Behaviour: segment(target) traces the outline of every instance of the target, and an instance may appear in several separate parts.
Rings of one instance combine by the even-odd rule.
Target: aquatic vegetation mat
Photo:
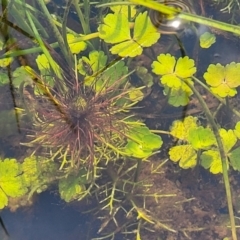
[[[238,10],[238,2],[210,1],[216,12],[212,13],[204,2],[180,1],[181,7],[176,7],[174,1],[144,1],[140,0],[91,2],[86,0],[80,2],[72,0],[64,2],[64,8],[58,8],[55,2],[46,3],[42,0],[26,2],[18,1],[2,1],[1,17],[0,96],[0,119],[1,123],[0,140],[2,144],[0,162],[0,209],[8,208],[14,211],[20,207],[31,205],[35,196],[51,188],[57,189],[60,198],[69,203],[88,199],[97,203],[97,207],[92,210],[101,221],[96,239],[149,239],[151,233],[154,239],[195,239],[200,236],[203,240],[211,230],[211,237],[237,239],[235,218],[238,199],[235,189],[240,169],[239,158],[240,118],[239,105],[240,67],[239,50],[237,46],[240,27],[233,24],[239,17],[235,14]],[[207,185],[204,175],[219,188],[222,195],[219,201],[225,201],[230,220],[230,227],[218,218],[213,218],[208,212],[215,213],[224,206],[203,208],[206,201],[199,196],[193,197],[199,184],[191,181],[195,171],[199,173],[198,177]],[[195,224],[189,213],[192,203],[195,207],[193,211],[196,216],[209,218],[210,225],[201,221],[202,226]],[[189,175],[189,183],[177,182],[186,171]],[[228,20],[222,21],[220,15],[227,10]],[[185,185],[191,185],[193,196],[188,195]],[[181,224],[177,214],[185,217]],[[230,48],[228,57],[226,47]],[[170,180],[176,182],[176,186]]]

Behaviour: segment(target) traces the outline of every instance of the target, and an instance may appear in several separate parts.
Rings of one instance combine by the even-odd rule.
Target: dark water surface
[[[12,240],[79,240],[85,240],[89,239],[87,235],[95,232],[93,231],[87,223],[89,220],[85,214],[81,214],[81,209],[76,209],[76,206],[70,206],[63,202],[58,197],[53,194],[49,192],[44,192],[37,197],[35,204],[27,209],[20,209],[13,213],[6,209],[1,212],[1,215],[10,237],[7,239]]]

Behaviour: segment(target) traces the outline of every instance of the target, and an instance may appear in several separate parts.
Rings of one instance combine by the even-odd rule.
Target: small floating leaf
[[[177,162],[179,161],[179,166],[185,169],[195,167],[197,163],[197,155],[194,149],[193,149],[191,145],[178,145],[180,146],[175,146],[170,148],[169,152],[170,158],[172,161]]]
[[[130,130],[129,137],[127,145],[125,146],[125,150],[126,154],[137,158],[142,158],[149,157],[153,152],[155,150],[159,149],[162,145],[162,141],[161,137],[153,133],[151,133],[149,129],[145,126],[139,126],[141,127],[136,127]]]
[[[203,33],[200,37],[200,46],[203,48],[208,48],[213,44],[216,42],[216,36],[213,34],[209,32],[207,32]]]
[[[79,54],[81,51],[85,50],[87,46],[86,42],[82,41],[74,42],[76,43],[70,43],[77,39],[73,34],[67,34],[67,39],[71,53],[75,54]]]
[[[59,182],[59,191],[61,198],[67,202],[69,202],[73,200],[78,198],[85,190],[85,186],[81,183],[81,176],[77,177],[77,176],[70,175],[65,179],[61,179]]]
[[[216,141],[215,137],[211,129],[209,128],[204,128],[201,126],[199,127],[190,129],[189,131],[188,140],[190,144],[191,142],[192,147],[197,150],[201,149],[205,149],[209,147],[215,143]]]
[[[197,118],[192,116],[185,117],[183,121],[179,120],[175,120],[172,125],[171,128],[171,132],[170,130],[171,135],[179,139],[187,141],[188,139],[188,135],[191,128],[196,128],[197,126]]]
[[[237,92],[236,87],[240,86],[240,73],[239,75],[240,69],[240,63],[236,63],[232,62],[232,63],[226,65],[225,67],[220,64],[219,63],[215,65],[211,64],[209,66],[206,73],[204,75],[204,79],[206,80],[207,84],[211,86],[211,91],[221,97],[232,96],[236,95]]]
[[[201,159],[201,165],[206,169],[210,168],[210,172],[212,172],[214,174],[222,173],[222,164],[219,152],[215,150],[207,150],[202,153],[200,157]]]
[[[228,131],[222,128],[219,131],[221,138],[223,142],[224,147],[226,152],[229,152],[236,143],[237,142],[237,138],[235,134],[234,135],[234,131],[230,129],[229,131],[228,129]]]
[[[112,14],[110,12],[103,20],[103,24],[100,24],[99,29],[99,37],[108,43],[112,43],[112,44],[121,42],[132,39],[131,38],[130,33],[129,24],[127,16],[124,15],[120,13],[116,13]]]
[[[170,94],[168,99],[168,103],[172,105],[173,106],[177,107],[182,106],[186,106],[189,102],[189,98],[192,94],[192,92],[190,88],[184,83],[182,83],[182,87],[178,89],[174,88],[170,88],[166,86],[165,87],[164,92],[167,96],[170,90]]]

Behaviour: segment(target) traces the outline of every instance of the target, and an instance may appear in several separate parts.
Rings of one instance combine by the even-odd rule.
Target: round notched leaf
[[[99,33],[99,37],[103,39],[105,42],[110,43],[117,43],[131,39],[130,32],[130,30],[127,16],[123,14],[119,13],[116,13],[112,14],[108,14],[103,20],[104,23],[100,25],[98,29]]]
[[[189,98],[192,94],[192,92],[190,88],[184,83],[182,83],[182,87],[178,89],[174,88],[172,88],[170,89],[169,87],[165,86],[164,93],[169,96],[168,101],[169,104],[176,107],[182,106],[186,106],[189,102],[190,99]],[[186,87],[185,89],[183,85],[186,85]],[[170,91],[170,95],[169,95],[169,91]]]
[[[158,61],[154,61],[151,66],[152,66],[153,72],[158,75],[163,75],[170,74],[174,73],[174,69],[175,67],[176,61],[175,57],[170,55],[171,54],[160,54],[157,58]]]
[[[196,69],[195,64],[193,59],[188,59],[190,58],[186,56],[182,58],[182,57],[179,58],[176,65],[175,72],[176,75],[181,78],[188,78],[192,76],[196,71]]]
[[[134,41],[135,41],[140,45],[143,47],[148,47],[156,43],[158,40],[160,36],[160,33],[158,32],[148,16],[148,12],[146,10],[144,13],[140,13],[137,17],[135,21],[133,37]]]
[[[201,126],[197,128],[194,128],[190,129],[189,133],[188,138],[189,143],[191,143],[193,148],[197,150],[204,149],[205,149],[216,143],[216,140],[214,135],[211,129],[207,128],[204,128]]]
[[[159,149],[162,145],[162,141],[161,137],[153,133],[151,133],[149,129],[145,126],[140,126],[132,129],[131,130],[129,134],[130,137],[126,146],[125,145],[125,150],[126,154],[137,158],[144,158],[148,157],[153,154],[153,151]]]
[[[179,166],[182,168],[186,169],[195,167],[197,163],[197,155],[195,151],[191,146],[192,145],[178,145],[180,146],[175,146],[171,148],[170,148],[169,152],[170,158],[172,161],[177,162],[179,161]]]
[[[162,146],[163,142],[160,136],[153,134],[148,134],[150,135],[145,135],[143,139],[144,145],[144,149],[154,150],[158,149]]]
[[[203,48],[208,48],[213,44],[216,42],[216,36],[213,34],[209,32],[207,32],[203,33],[200,37],[200,46]]]
[[[82,41],[74,42],[73,44],[73,41],[77,39],[73,34],[67,34],[67,42],[68,42],[71,53],[75,54],[79,54],[81,51],[85,50],[87,46],[86,42]]]
[[[220,156],[219,151],[215,150],[207,150],[202,153],[200,157],[201,159],[201,164],[205,169],[210,168],[210,172],[214,174],[222,173],[222,164]]]
[[[228,131],[222,128],[219,131],[221,137],[223,142],[224,147],[226,152],[229,152],[236,143],[237,142],[237,138],[235,134],[234,135],[234,131],[230,129],[229,131],[228,129]]]
[[[73,176],[69,176],[65,179],[61,179],[59,182],[59,191],[61,198],[67,202],[69,202],[73,200],[78,198],[82,194],[85,189],[84,185],[81,184],[80,181],[79,177]]]
[[[239,86],[240,86],[240,73],[239,75],[240,69],[240,64],[232,62],[232,63],[226,65],[225,67],[220,64],[215,64],[217,65],[210,64],[208,68],[206,73],[204,75],[204,79],[206,80],[207,84],[211,86],[211,88],[212,92],[222,97],[230,96],[234,96],[237,92],[235,88]]]
[[[171,132],[170,130],[171,135],[179,139],[183,140],[188,141],[188,137],[189,131],[191,128],[196,128],[197,126],[197,118],[192,116],[185,117],[183,121],[179,120],[175,120],[172,125],[171,128]]]

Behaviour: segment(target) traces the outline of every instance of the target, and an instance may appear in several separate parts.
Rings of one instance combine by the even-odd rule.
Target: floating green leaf
[[[169,54],[160,54],[157,58],[158,61],[154,61],[152,64],[152,68],[154,73],[158,75],[163,75],[160,79],[162,84],[170,88],[173,88],[178,89],[182,87],[182,79],[185,79],[191,77],[196,71],[196,67],[194,67],[194,60],[190,59],[186,55],[184,58],[180,58],[176,61],[175,57],[174,57]]]
[[[232,63],[226,65],[225,67],[220,64],[219,63],[215,65],[211,64],[209,66],[206,73],[204,75],[204,79],[206,80],[207,84],[211,86],[210,88],[213,93],[216,94],[221,97],[232,96],[236,95],[237,92],[236,87],[240,86],[240,73],[239,75],[240,69],[240,63],[236,63],[232,62]]]
[[[59,183],[59,191],[61,198],[67,202],[69,202],[76,199],[82,195],[85,190],[85,186],[83,185],[82,181],[85,181],[85,177],[81,176],[82,175],[78,176],[70,175],[68,177],[60,180]]]
[[[230,129],[229,131],[228,129],[228,131],[222,128],[219,131],[221,138],[223,142],[224,147],[226,152],[229,152],[236,143],[237,142],[237,138],[235,134],[234,135],[234,131]]]
[[[202,153],[200,157],[201,159],[201,165],[206,169],[210,168],[210,172],[212,172],[214,174],[222,173],[222,164],[220,156],[219,151],[211,150],[207,150]]]
[[[201,156],[201,163],[204,168],[210,168],[210,172],[214,173],[212,174],[222,173],[222,164],[220,154],[218,149],[217,148],[206,151],[204,151]],[[228,130],[228,131],[224,129],[219,129],[219,131],[223,144],[225,151],[229,158],[231,155],[233,156],[229,160],[232,161],[232,165],[236,168],[238,167],[236,161],[236,156],[235,152],[233,155],[232,154],[230,151],[236,143],[237,142],[237,138],[233,130]]]
[[[240,147],[237,148],[230,152],[229,156],[230,162],[234,170],[236,170],[240,171],[240,163],[239,159],[240,153]]]
[[[177,107],[182,106],[186,106],[189,102],[189,98],[192,94],[192,92],[190,88],[184,83],[182,83],[182,87],[180,88],[170,88],[166,86],[165,85],[164,91],[165,95],[168,95],[170,90],[170,94],[168,99],[168,103],[173,106]],[[185,87],[186,85],[186,89]]]
[[[211,129],[209,128],[203,128],[201,125],[200,127],[192,128],[189,131],[188,140],[190,144],[191,142],[192,147],[197,150],[204,149],[205,149],[216,143],[216,140],[214,135]]]
[[[143,99],[144,95],[142,91],[138,88],[131,88],[131,90],[129,92],[129,98],[132,99],[130,100],[134,102],[137,101],[141,101]]]
[[[200,37],[200,46],[203,48],[208,48],[213,44],[216,42],[216,36],[213,34],[209,32],[207,32],[203,33]]]
[[[174,121],[171,127],[171,132],[170,130],[171,135],[179,139],[187,141],[188,139],[188,135],[191,128],[196,128],[197,126],[197,118],[192,116],[189,116],[185,118],[184,117],[183,121],[179,120]]]
[[[23,196],[26,192],[27,194],[27,189],[25,185],[23,183],[21,174],[20,165],[16,160],[17,159],[8,159],[8,158],[4,160],[0,160],[0,209],[7,205],[8,201],[8,197],[16,197]]]
[[[195,151],[192,147],[192,146],[188,144],[186,145],[180,145],[172,147],[169,150],[170,159],[175,162],[178,162],[179,160],[179,166],[185,169],[195,167],[197,162],[197,155]]]
[[[67,42],[68,42],[71,53],[75,54],[79,54],[79,53],[87,48],[87,46],[86,42],[82,41],[80,41],[73,43],[72,42],[76,41],[77,38],[72,34],[67,34]]]
[[[132,156],[138,158],[144,158],[148,157],[152,154],[154,150],[156,150],[160,148],[162,144],[162,140],[161,137],[153,133],[151,133],[149,129],[145,126],[140,126],[132,129],[129,133],[129,137],[127,145],[125,147],[125,153],[130,156]]]
[[[89,52],[89,57],[84,56],[80,59],[77,67],[80,74],[87,76],[87,80],[86,83],[94,81],[93,80],[93,78],[90,78],[88,77],[94,74],[95,74],[106,66],[107,62],[107,57],[104,53],[103,51],[94,51],[96,50]]]
[[[127,16],[124,15],[120,13],[116,13],[112,14],[107,14],[107,15],[103,20],[104,23],[99,25],[99,37],[108,43],[112,43],[112,44],[121,42],[132,39],[131,38],[129,24]]]
[[[109,50],[114,54],[117,54],[122,57],[134,57],[142,53],[142,47],[147,47],[152,45],[157,42],[160,36],[156,29],[151,22],[148,16],[147,12],[138,14],[136,18],[133,33],[133,37],[131,37],[130,29],[128,20],[128,16],[120,13],[108,14],[104,19],[104,23],[99,26],[99,35],[105,42],[114,44],[118,43]]]

